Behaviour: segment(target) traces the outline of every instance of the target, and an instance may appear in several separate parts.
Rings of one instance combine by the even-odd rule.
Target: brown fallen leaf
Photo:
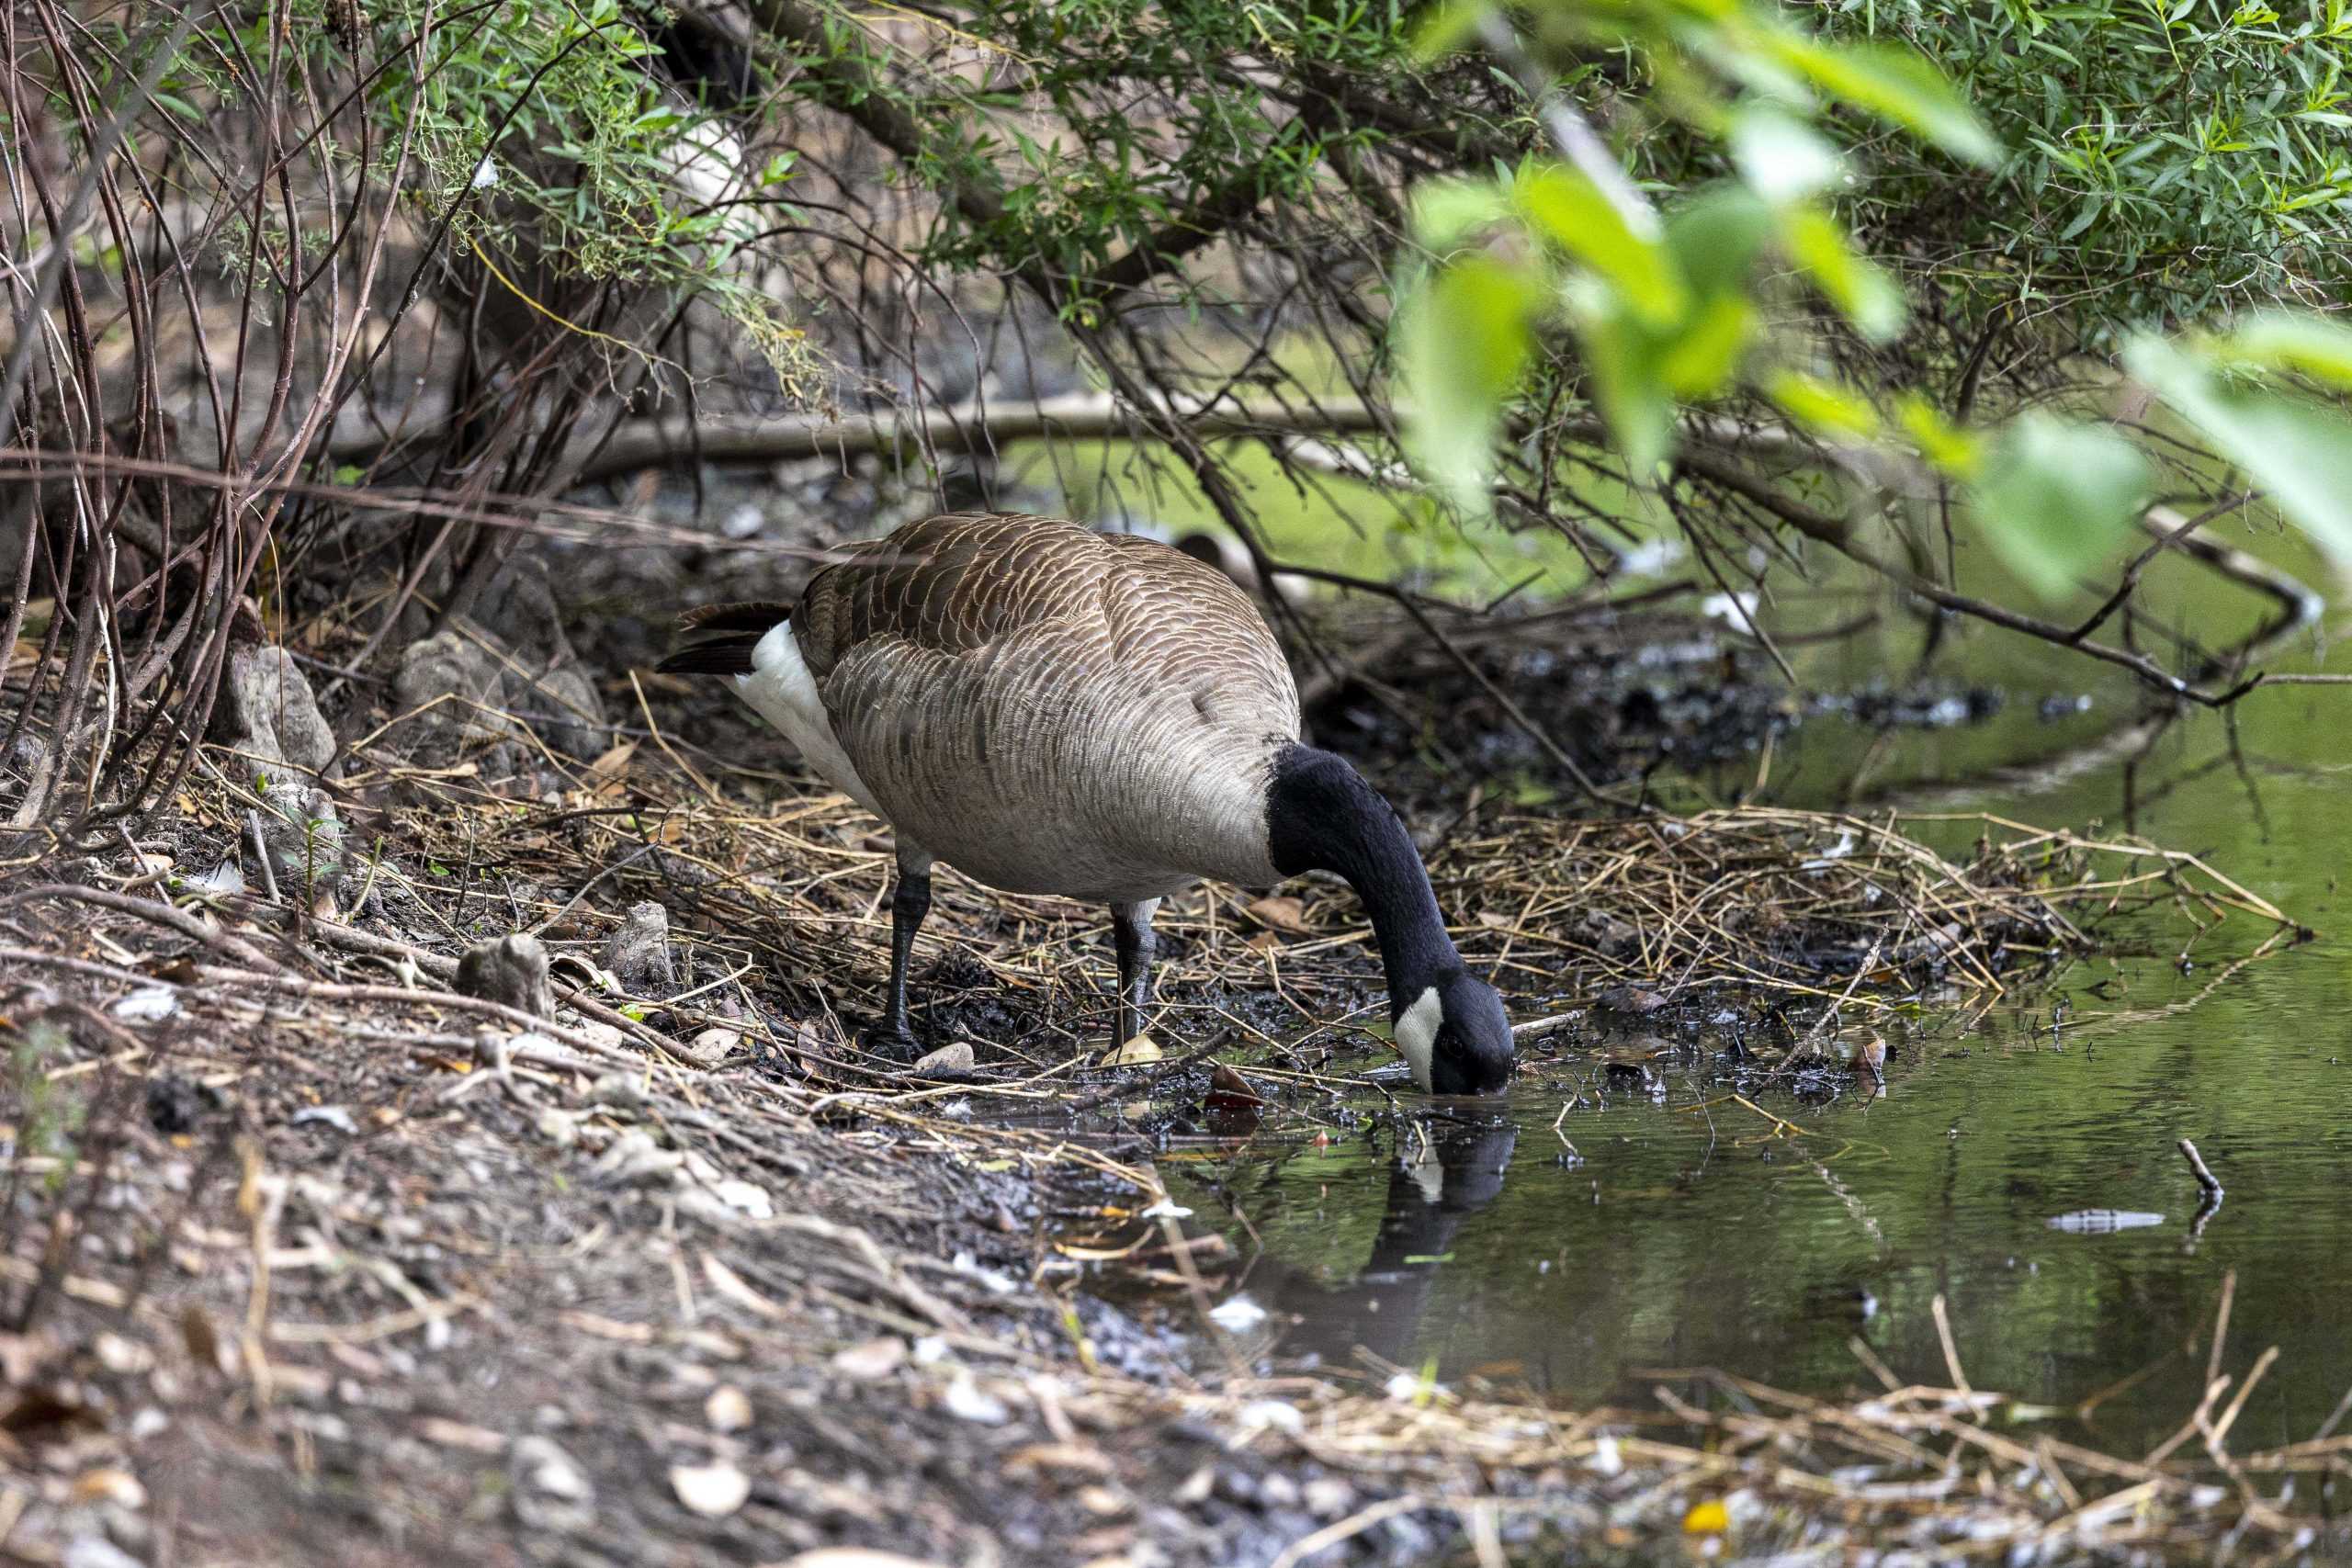
[[[1214,1066],[1210,1088],[1204,1099],[1204,1105],[1215,1108],[1262,1107],[1265,1101],[1234,1068],[1220,1063]]]
[[[1276,895],[1261,897],[1245,907],[1245,912],[1260,924],[1272,930],[1294,934],[1306,934],[1311,930],[1304,919],[1304,901],[1294,896]]]

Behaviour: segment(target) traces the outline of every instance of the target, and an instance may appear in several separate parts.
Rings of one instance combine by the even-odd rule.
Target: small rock
[[[704,1465],[673,1465],[668,1474],[679,1501],[692,1512],[709,1517],[724,1517],[739,1510],[750,1495],[751,1481],[734,1465],[723,1460]]]
[[[606,748],[611,737],[601,698],[589,674],[575,665],[549,670],[537,677],[525,699],[532,714],[544,716],[535,726],[554,750],[582,761],[594,759]]]
[[[705,1402],[705,1416],[715,1431],[731,1433],[747,1428],[752,1422],[752,1406],[741,1389],[732,1384],[722,1384],[713,1390]]]
[[[696,1066],[708,1068],[719,1066],[742,1044],[742,1035],[735,1030],[715,1026],[698,1032],[687,1045],[683,1054]]]
[[[831,1358],[831,1366],[837,1372],[854,1381],[866,1382],[875,1382],[888,1375],[905,1363],[908,1358],[908,1347],[903,1339],[894,1336],[886,1336],[842,1349]]]
[[[17,735],[0,756],[0,773],[8,776],[12,782],[28,781],[47,761],[48,747],[41,738],[27,731]]]
[[[558,1444],[544,1436],[531,1435],[515,1438],[509,1451],[510,1474],[514,1484],[512,1498],[516,1517],[527,1527],[570,1532],[583,1530],[593,1524],[595,1515],[595,1495],[593,1483],[579,1464]]]
[[[643,1130],[632,1130],[619,1136],[590,1169],[591,1179],[607,1185],[660,1188],[676,1185],[685,1158],[678,1151],[662,1149]]]
[[[1326,1476],[1308,1480],[1301,1490],[1306,1507],[1319,1518],[1329,1520],[1344,1517],[1354,1510],[1356,1504],[1354,1490],[1350,1483],[1338,1478]]]
[[[418,641],[402,651],[394,674],[394,696],[402,718],[391,733],[397,744],[425,767],[454,765],[465,752],[513,737],[514,727],[503,712],[503,684],[498,662],[478,643],[454,629]]]
[[[981,1425],[1001,1425],[1010,1419],[1011,1413],[1003,1401],[981,1389],[972,1375],[967,1371],[958,1374],[946,1389],[944,1402],[947,1409],[961,1419]]]
[[[100,1536],[85,1536],[75,1540],[65,1548],[62,1557],[62,1568],[145,1568],[138,1560]]]
[[[155,986],[138,988],[114,1003],[109,1010],[118,1018],[132,1021],[148,1022],[168,1018],[179,1010],[178,994],[175,988],[167,986]]]
[[[606,948],[605,963],[622,987],[635,996],[662,996],[675,987],[676,980],[669,940],[667,910],[661,903],[648,900],[630,907],[624,925],[613,935]]]
[[[455,981],[458,993],[503,1004],[539,1018],[551,1016],[554,1005],[548,980],[548,955],[536,937],[517,932],[469,949],[460,960]]]
[[[1596,998],[1597,1006],[1612,1012],[1632,1016],[1643,1016],[1668,1006],[1668,998],[1658,993],[1629,985],[1618,985],[1605,989]]]
[[[231,654],[227,677],[222,686],[220,730],[229,744],[263,761],[288,765],[314,776],[325,769],[335,753],[335,739],[319,708],[309,682],[288,652],[278,646],[241,648]]]

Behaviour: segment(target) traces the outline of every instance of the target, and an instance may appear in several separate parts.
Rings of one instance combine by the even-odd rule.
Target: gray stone
[[[531,682],[533,689],[522,705],[543,716],[534,725],[554,750],[580,761],[592,761],[604,752],[612,741],[602,700],[593,681],[580,666],[569,665],[548,671]]]
[[[219,732],[226,742],[260,764],[277,763],[314,775],[324,770],[335,753],[335,739],[320,710],[307,678],[285,649],[266,645],[232,650],[222,691]]]
[[[454,765],[468,752],[513,738],[514,725],[504,714],[504,684],[500,665],[490,652],[458,630],[447,630],[413,644],[402,651],[394,676],[395,699],[402,717],[393,734],[398,744],[422,765],[437,768]]]
[[[459,994],[501,1003],[541,1019],[552,1015],[553,1000],[548,977],[548,954],[535,936],[516,933],[474,946],[461,957],[454,982]]]
[[[662,996],[676,986],[666,908],[657,902],[644,901],[630,907],[624,925],[613,935],[606,948],[605,964],[624,988],[636,996],[654,997]]]
[[[594,1523],[597,1496],[592,1481],[580,1464],[553,1439],[536,1434],[515,1438],[508,1451],[512,1502],[517,1520],[529,1528],[569,1533],[585,1530]]]

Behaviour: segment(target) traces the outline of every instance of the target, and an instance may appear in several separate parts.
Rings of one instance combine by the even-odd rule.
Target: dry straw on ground
[[[945,883],[922,958],[942,998],[929,1022],[978,1047],[966,1081],[913,1084],[877,1072],[842,1023],[870,1012],[883,966],[888,851],[844,802],[712,767],[651,736],[520,802],[361,752],[336,887],[209,893],[256,810],[222,757],[164,829],[109,857],[15,866],[0,899],[0,996],[14,1055],[8,1281],[26,1333],[2,1340],[15,1404],[0,1424],[0,1540],[39,1562],[93,1534],[173,1541],[182,1562],[477,1559],[510,1537],[536,1556],[769,1562],[850,1541],[936,1561],[1262,1562],[1625,1556],[1838,1561],[1869,1550],[1984,1561],[2272,1559],[2333,1538],[2325,1487],[2352,1472],[2352,1437],[2245,1452],[2229,1439],[2269,1356],[2243,1370],[2217,1330],[2204,1403],[2158,1453],[2113,1456],[2056,1440],[2008,1399],[1971,1386],[1957,1346],[1935,1386],[1912,1386],[1858,1349],[1860,1398],[1804,1399],[1717,1374],[1663,1373],[1653,1408],[1574,1410],[1484,1383],[1437,1389],[1390,1371],[1270,1379],[1216,1352],[1222,1331],[1193,1316],[1218,1254],[1144,1210],[1163,1197],[1148,1143],[1084,1111],[1159,1090],[1193,1094],[1204,1051],[1226,1056],[1279,1109],[1305,1085],[1333,1093],[1380,1012],[1375,964],[1345,890],[1304,884],[1271,900],[1218,888],[1179,902],[1156,1067],[1098,1068],[1107,964],[1097,911]],[[1832,1014],[1930,998],[1980,1006],[2094,931],[2256,956],[2295,938],[2283,915],[2189,856],[1980,821],[1968,863],[1940,860],[1889,820],[1752,809],[1599,823],[1479,815],[1440,835],[1432,870],[1466,951],[1549,1018],[1630,991],[1743,1002],[1784,1021],[1792,1053]],[[556,950],[557,1016],[539,1020],[449,991],[458,954],[484,935],[535,927]],[[680,957],[674,995],[631,997],[601,984],[603,945],[632,903],[667,905]],[[1211,1353],[1194,1357],[1097,1305],[1080,1287],[1105,1256],[1184,1280],[1169,1308]],[[78,1130],[35,1134],[39,1097],[85,1107]],[[348,1517],[310,1506],[322,1485],[367,1501]],[[412,804],[372,812],[356,803],[397,781]],[[377,1551],[396,1515],[408,1547]]]

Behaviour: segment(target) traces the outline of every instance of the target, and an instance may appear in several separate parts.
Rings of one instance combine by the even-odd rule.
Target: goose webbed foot
[[[902,1066],[910,1064],[925,1054],[926,1046],[905,1021],[883,1020],[870,1026],[860,1034],[859,1041],[861,1048],[872,1055]]]

